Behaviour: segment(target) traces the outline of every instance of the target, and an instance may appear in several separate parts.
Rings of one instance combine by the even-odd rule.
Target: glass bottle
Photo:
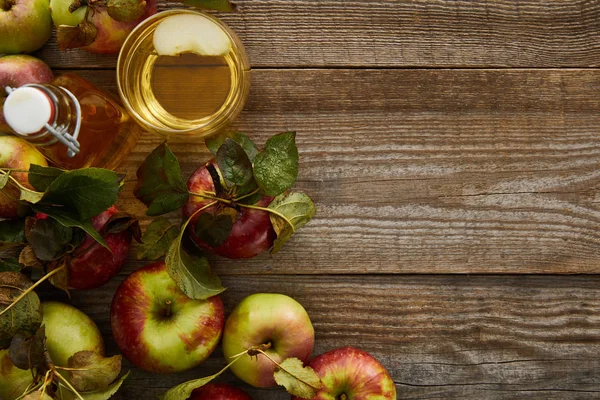
[[[12,134],[16,135],[37,146],[50,162],[63,169],[75,169],[89,167],[116,168],[132,149],[141,134],[142,130],[130,116],[117,98],[75,74],[65,74],[57,77],[48,84],[28,84],[15,89],[5,88],[9,94],[4,103],[4,116]]]

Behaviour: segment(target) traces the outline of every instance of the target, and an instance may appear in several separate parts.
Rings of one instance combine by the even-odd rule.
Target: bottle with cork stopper
[[[143,131],[130,116],[117,98],[75,74],[63,74],[47,84],[30,84],[15,88],[5,87],[8,96],[4,102],[3,113],[11,134],[18,136],[37,146],[47,159],[58,168],[75,169],[89,167],[116,168],[132,149]]]

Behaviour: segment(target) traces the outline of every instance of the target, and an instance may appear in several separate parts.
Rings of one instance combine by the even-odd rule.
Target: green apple
[[[209,356],[217,345],[221,336],[224,320],[224,311],[223,304],[219,296],[214,296],[206,300],[195,300],[186,296],[168,274],[164,262],[158,262],[146,266],[132,273],[118,288],[113,299],[111,309],[111,326],[114,338],[122,354],[132,363],[147,371],[158,373],[170,373],[183,371],[197,366]]]
[[[233,310],[226,323],[223,335],[223,353],[227,359],[252,347],[264,345],[269,348],[265,351],[270,357],[279,363],[288,358],[295,357],[306,363],[311,354],[314,346],[314,329],[307,313],[300,303],[283,294],[259,293],[247,297]],[[233,373],[248,384],[258,387],[270,387],[276,385],[273,376],[276,365],[262,355],[254,357],[246,355],[230,367]]]
[[[0,350],[0,399],[7,400],[14,400],[23,394],[33,379],[31,371],[17,368],[12,362],[10,358],[8,349],[4,350]]]
[[[12,54],[32,52],[43,46],[51,36],[52,28],[52,22],[49,10],[49,0],[0,0],[0,54]]]
[[[35,164],[43,166],[47,166],[46,158],[32,145],[26,141],[17,137],[11,136],[0,136],[0,168],[13,168],[23,170],[28,170],[31,164]],[[19,189],[10,182],[0,191],[0,218],[14,218],[18,216],[18,201],[20,193]],[[28,180],[28,174],[25,172],[13,172],[11,175],[24,186],[30,189],[33,189]]]
[[[42,302],[43,314],[43,320],[42,322],[45,326],[48,350],[53,361],[58,366],[67,367],[69,358],[74,354],[80,351],[93,351],[104,356],[104,343],[100,332],[93,320],[81,311],[74,307],[64,303],[56,302]]]

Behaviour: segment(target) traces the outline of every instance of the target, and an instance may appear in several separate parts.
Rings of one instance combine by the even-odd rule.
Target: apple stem
[[[302,379],[286,369],[279,363],[272,358],[260,348],[256,348],[255,351],[263,355],[272,362],[278,367],[285,372],[299,381],[314,389],[320,389],[320,387],[316,387],[309,383],[303,380]]]
[[[13,307],[21,300],[43,282],[55,274],[62,270],[66,268],[66,264],[60,267],[55,269],[44,276],[39,280],[27,289],[23,291],[23,293],[16,298],[10,305],[0,312],[0,317]]]
[[[56,372],[55,373],[54,375],[66,385],[80,400],[85,400],[77,390],[71,385],[67,379],[63,377],[60,373]]]
[[[344,392],[342,395],[341,393],[340,400],[347,400],[347,396]]]
[[[259,192],[260,189],[257,189],[245,195],[235,198],[234,201],[237,202],[253,195]]]
[[[165,315],[166,317],[170,317],[171,315],[171,310],[172,304],[171,300],[167,300],[165,303],[166,306],[165,311]]]

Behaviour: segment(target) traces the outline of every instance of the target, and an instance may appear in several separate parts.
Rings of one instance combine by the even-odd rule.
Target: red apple
[[[192,396],[187,399],[189,400],[252,400],[252,398],[242,390],[233,386],[225,384],[215,384],[209,383],[200,388],[196,389],[192,392]]]
[[[0,0],[0,54],[12,54],[35,51],[44,45],[51,35],[52,29],[52,23],[48,7],[50,1],[46,0]]]
[[[91,236],[87,234],[82,244],[73,252],[73,256],[68,265],[69,276],[68,287],[75,289],[89,289],[101,286],[106,283],[121,270],[127,259],[131,245],[132,239],[131,233],[127,230],[117,233],[106,234],[103,237],[110,250],[110,251],[94,240]],[[101,231],[111,217],[119,211],[114,205],[107,210],[100,214],[92,218],[92,224],[96,230]]]
[[[314,345],[314,330],[307,312],[297,301],[283,294],[259,293],[247,297],[233,310],[226,323],[223,335],[223,352],[226,359],[242,352],[251,347],[263,345],[268,347],[266,353],[276,361],[280,363],[287,358],[294,357],[306,362],[311,355]],[[273,375],[276,365],[264,356],[259,354],[256,358],[246,355],[231,366],[232,372],[246,383],[258,387],[270,387],[276,385]]]
[[[6,94],[4,88],[8,86],[13,88],[23,86],[21,85],[32,83],[49,83],[53,78],[53,74],[49,66],[41,60],[29,55],[13,55],[0,57],[0,132],[12,133],[5,121],[2,110]]]
[[[265,211],[243,208],[238,209],[237,219],[234,223],[231,233],[227,240],[219,246],[213,248],[195,235],[195,224],[200,213],[190,221],[190,237],[199,247],[221,256],[232,259],[251,258],[264,252],[272,246],[276,236],[270,221],[269,213]],[[205,165],[197,169],[189,178],[187,184],[188,190],[193,193],[214,192],[215,188],[210,174]],[[211,200],[203,199],[197,196],[191,196],[183,208],[184,217],[188,218],[197,210],[211,202]],[[267,207],[274,198],[265,196],[255,204],[261,207]],[[209,207],[206,211],[214,214],[217,207]],[[219,168],[211,161],[215,168]]]
[[[97,36],[94,42],[90,45],[82,48],[91,52],[105,54],[109,54],[118,53],[126,38],[129,34],[141,21],[157,12],[157,0],[147,0],[146,10],[142,17],[135,21],[131,22],[120,22],[111,18],[105,6],[95,6],[95,10],[91,15],[90,21],[97,27]],[[87,7],[81,7],[71,14],[68,7],[73,3],[73,0],[50,0],[50,8],[55,26],[64,25],[76,26],[84,20],[87,9]]]
[[[164,262],[158,262],[146,266],[132,273],[118,288],[113,299],[111,309],[111,325],[114,338],[123,355],[132,363],[147,371],[158,373],[170,373],[183,371],[197,366],[209,356],[217,345],[222,333],[224,318],[223,304],[219,296],[214,296],[206,300],[195,300],[186,296],[168,274]]]
[[[47,166],[46,159],[35,147],[24,140],[13,136],[0,136],[0,168],[12,168],[22,170],[29,170],[31,164],[35,164],[43,166]],[[5,187],[0,192],[0,218],[14,218],[18,216],[18,200],[20,195],[20,191],[10,180]],[[33,189],[28,180],[28,174],[25,172],[14,172],[10,174],[21,184],[29,189]]]
[[[333,350],[316,357],[309,364],[321,379],[323,386],[312,400],[324,400],[334,399],[357,400],[375,399],[380,400],[396,400],[396,390],[394,382],[385,368],[371,355],[361,350],[351,347],[345,347]],[[292,397],[293,400],[301,400],[297,397]]]

